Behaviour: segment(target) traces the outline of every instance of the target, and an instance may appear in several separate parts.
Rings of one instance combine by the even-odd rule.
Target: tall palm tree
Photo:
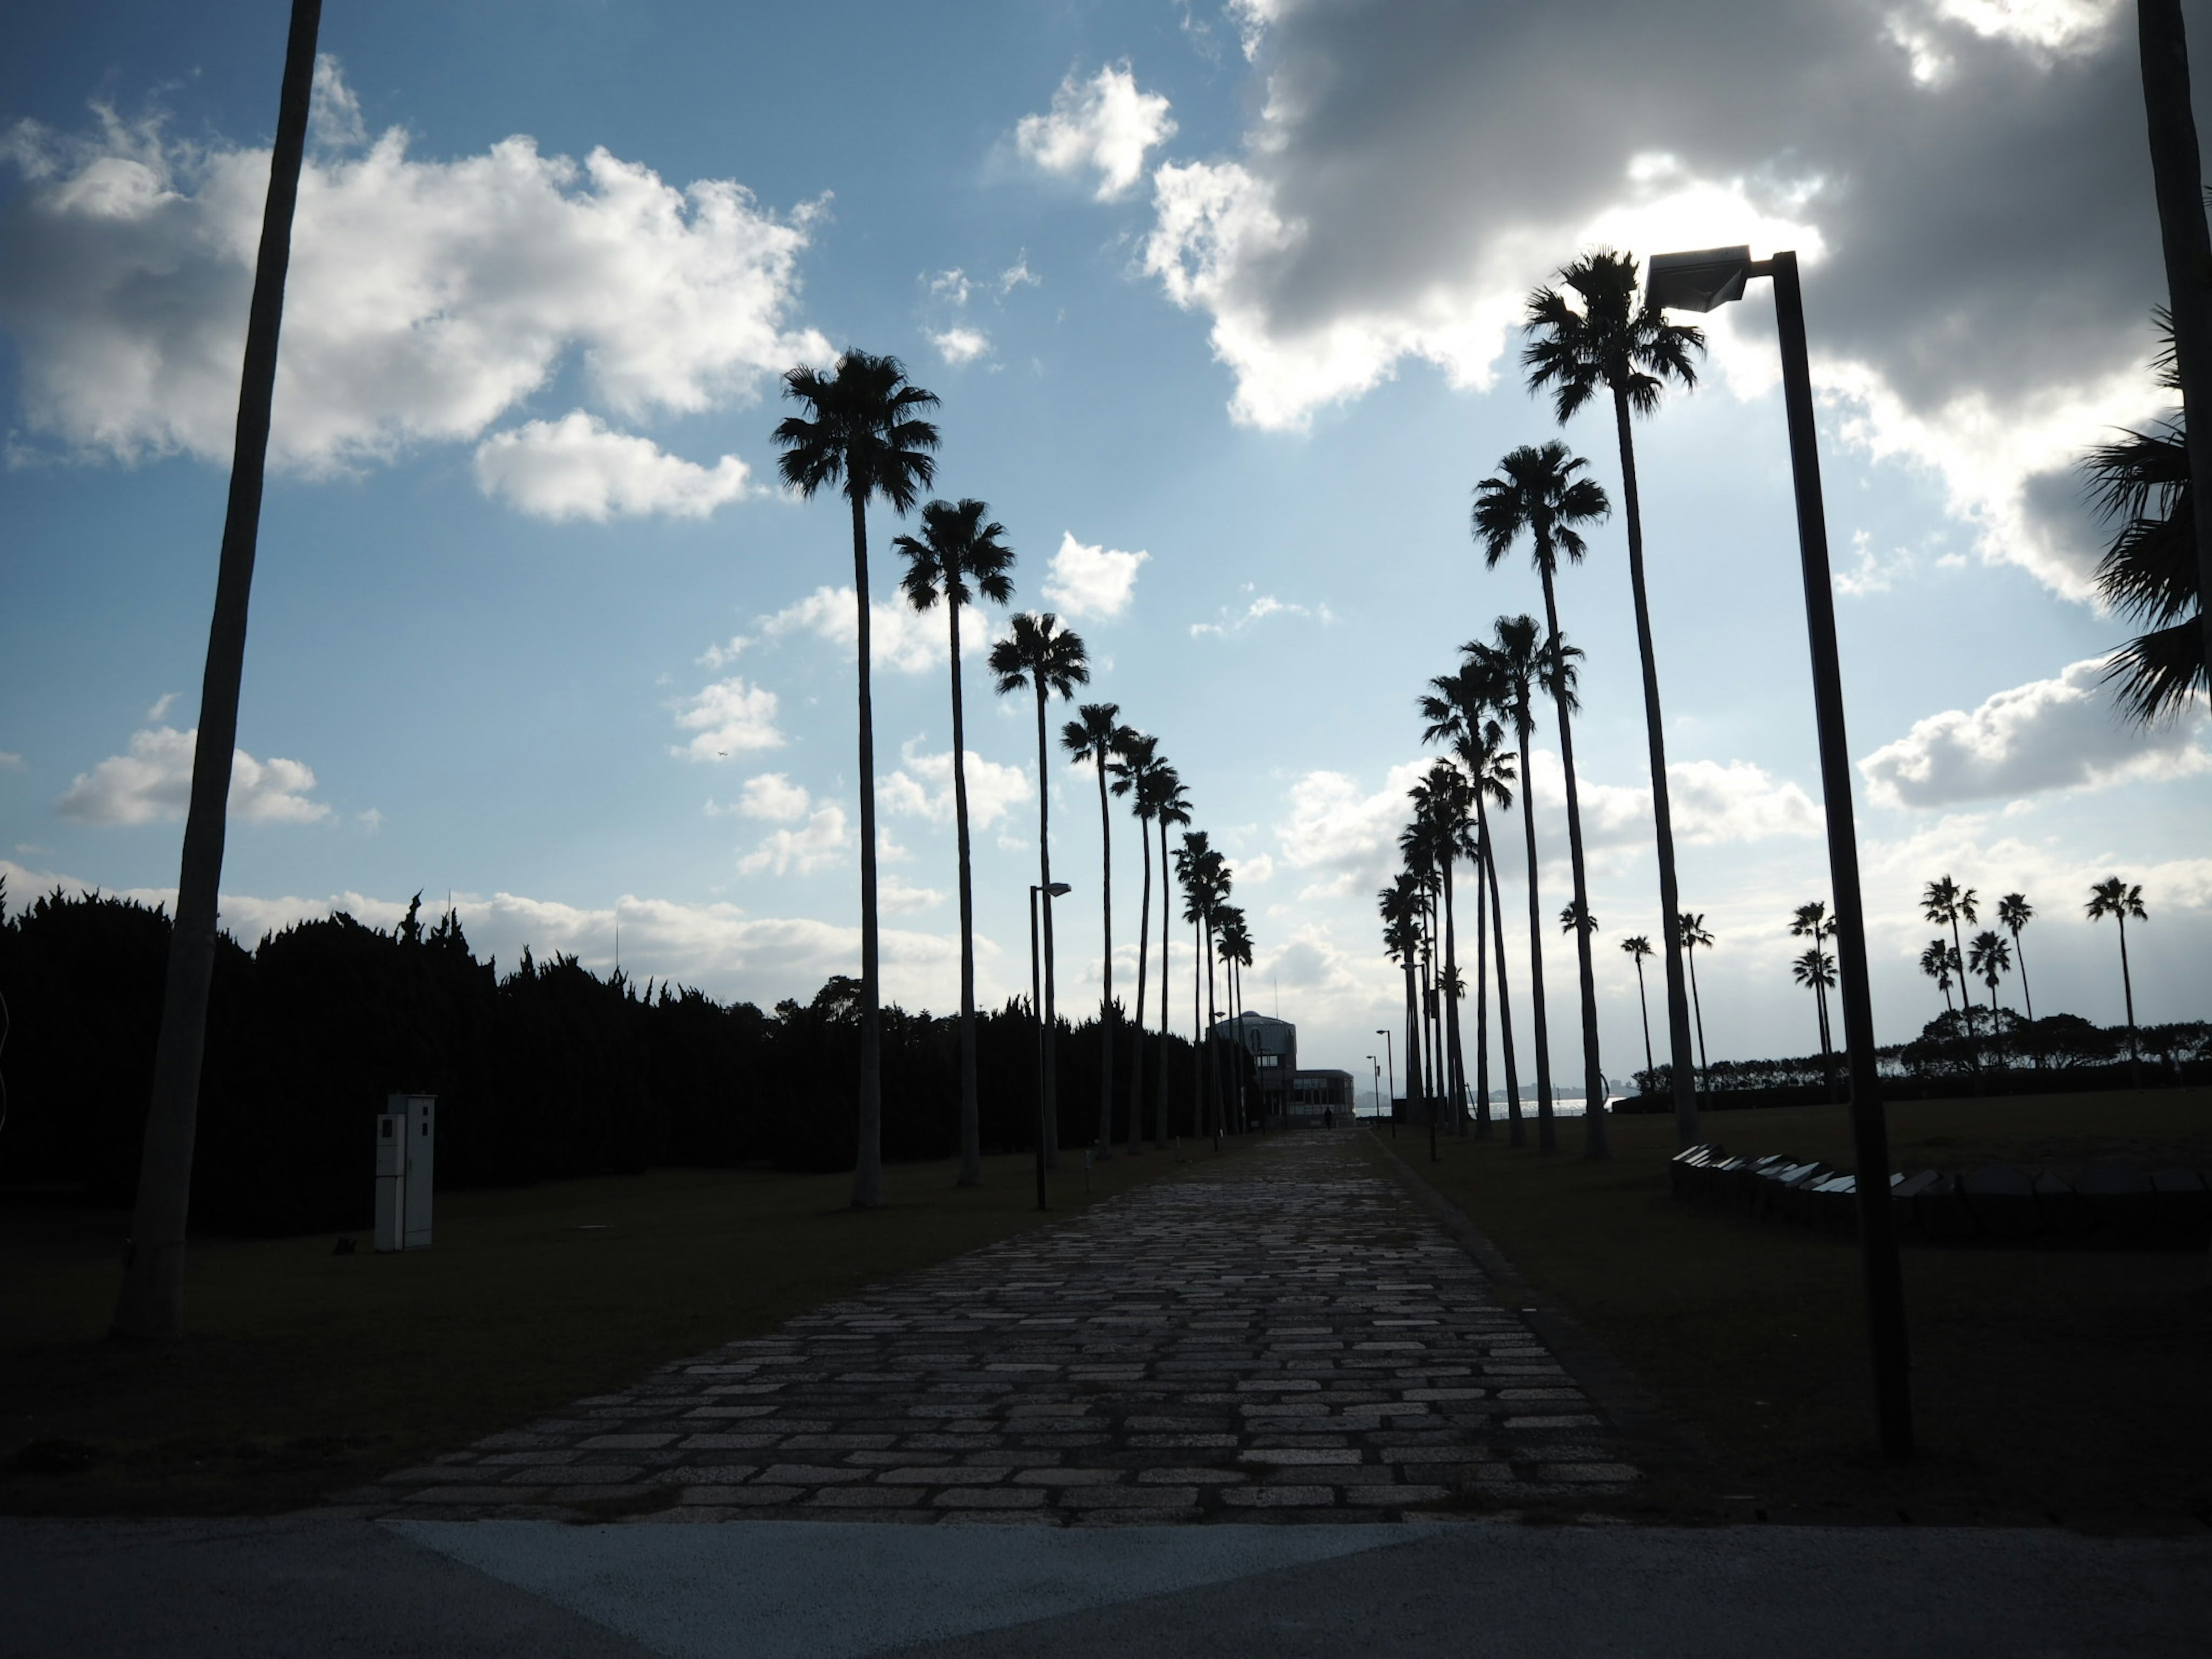
[[[1647,996],[1644,981],[1644,964],[1654,952],[1647,936],[1638,935],[1626,937],[1620,943],[1620,947],[1631,958],[1635,967],[1638,981],[1640,1006],[1643,1017],[1643,1030],[1647,1063],[1646,1070],[1647,1076],[1656,1071],[1650,1043]]]
[[[1798,985],[1809,987],[1815,993],[1824,1075],[1833,1077],[1830,1062],[1831,1045],[1825,1009],[1825,989],[1836,984],[1835,960],[1815,944],[1792,962],[1793,978]]]
[[[1088,683],[1087,650],[1079,636],[1060,626],[1053,613],[1018,613],[1012,619],[1009,633],[994,645],[988,659],[1000,696],[1033,690],[1036,696],[1040,826],[1039,846],[1040,887],[1042,892],[1043,1006],[1041,1012],[1042,1030],[1056,1037],[1052,882],[1049,858],[1049,767],[1046,711],[1050,696],[1072,699],[1076,685]],[[1042,1109],[1046,1167],[1058,1168],[1055,1041],[1048,1040],[1043,1069]]]
[[[1062,746],[1075,760],[1092,760],[1096,769],[1102,830],[1102,886],[1103,974],[1101,1013],[1102,1054],[1097,1139],[1098,1156],[1103,1159],[1113,1156],[1110,1119],[1116,1039],[1112,983],[1113,969],[1110,816],[1107,765],[1139,738],[1133,728],[1120,722],[1118,704],[1096,703],[1079,707],[1079,720],[1066,723],[1062,732]]]
[[[1991,996],[1991,1034],[1996,1033],[1998,1009],[1996,992],[2002,975],[2012,969],[2011,948],[2003,937],[1992,929],[1977,933],[1969,948],[1968,968],[1983,980]]]
[[[167,1341],[182,1331],[184,1261],[207,1010],[214,971],[220,884],[248,617],[293,222],[306,139],[320,12],[319,0],[295,0],[290,18],[270,174],[246,329],[229,488],[204,677],[179,884],[129,1253],[112,1322],[115,1334],[134,1342]]]
[[[1956,966],[1955,953],[1951,945],[1939,936],[1931,941],[1918,960],[1923,974],[1936,981],[1946,1002],[1947,1016],[1953,1011],[1950,992],[1954,970]]]
[[[838,490],[848,501],[852,522],[857,631],[858,725],[862,938],[859,1147],[852,1202],[860,1208],[881,1203],[881,1067],[878,924],[869,582],[866,514],[870,501],[881,498],[901,517],[912,510],[921,490],[933,483],[939,430],[921,415],[939,403],[934,395],[908,382],[898,359],[848,349],[829,375],[805,364],[786,373],[785,394],[805,410],[780,422],[772,436],[779,447],[778,471],[783,483],[808,500],[825,488]]]
[[[1212,1055],[1212,1032],[1206,1010],[1212,981],[1210,938],[1217,907],[1226,896],[1226,876],[1221,854],[1211,846],[1208,832],[1194,830],[1184,833],[1175,855],[1176,874],[1185,896],[1184,918],[1194,928],[1194,1062],[1193,1085],[1194,1135],[1206,1133],[1206,1122],[1214,1117],[1215,1103],[1208,1101],[1206,1091],[1206,1065]],[[1218,1121],[1214,1132],[1218,1150]]]
[[[1542,650],[1534,619],[1523,616],[1498,618],[1494,625],[1495,645],[1473,641],[1462,647],[1494,681],[1499,708],[1511,723],[1516,737],[1526,853],[1534,1055],[1536,1077],[1539,1151],[1556,1151],[1543,965],[1539,873],[1532,800],[1528,786],[1529,742],[1534,723],[1536,683],[1542,667]]]
[[[1004,542],[1004,526],[988,520],[986,503],[965,497],[957,503],[933,500],[921,509],[920,536],[900,535],[891,544],[908,561],[901,587],[912,609],[924,614],[944,599],[948,617],[954,790],[961,952],[959,1185],[978,1185],[981,1178],[974,997],[974,935],[970,824],[965,768],[961,608],[981,598],[1003,605],[1012,600],[1013,587],[1009,574],[1016,556]]]
[[[1497,720],[1487,720],[1456,744],[1455,752],[1474,781],[1480,872],[1489,892],[1490,938],[1497,969],[1502,1064],[1509,1101],[1509,1144],[1517,1146],[1525,1143],[1511,1022],[1501,888],[1497,868],[1496,849],[1487,814],[1491,803],[1510,811],[1514,804],[1513,786],[1518,775],[1513,757],[1502,748],[1503,729]],[[1484,1103],[1483,1133],[1487,1133],[1487,1074],[1483,1068],[1480,1089]],[[1486,1067],[1486,1046],[1479,1032],[1479,1069]]]
[[[1808,939],[1817,951],[1822,941],[1834,932],[1836,924],[1826,915],[1826,902],[1815,901],[1796,907],[1790,929],[1792,937]],[[1833,1098],[1836,1081],[1831,1059],[1832,1052],[1832,1029],[1826,998],[1827,981],[1816,977],[1810,981],[1816,995],[1822,1047],[1824,1085]]]
[[[1581,296],[1580,309],[1548,285],[1536,289],[1528,301],[1524,324],[1531,337],[1522,356],[1531,392],[1552,391],[1555,416],[1562,426],[1603,390],[1610,393],[1620,455],[1630,579],[1644,690],[1661,894],[1668,1032],[1679,1145],[1687,1147],[1698,1140],[1696,1093],[1689,1075],[1690,1023],[1680,939],[1674,926],[1680,908],[1659,685],[1646,589],[1639,492],[1631,416],[1655,413],[1669,380],[1686,391],[1696,385],[1696,356],[1705,350],[1701,331],[1674,323],[1642,301],[1637,261],[1632,254],[1601,249],[1580,257],[1560,270],[1558,282]]]
[[[1424,1073],[1430,1085],[1425,1097],[1425,1115],[1432,1162],[1437,1156],[1436,1142],[1437,1118],[1448,1083],[1437,1053],[1437,1000],[1435,993],[1435,903],[1439,884],[1433,847],[1418,822],[1401,831],[1399,845],[1407,878],[1413,883],[1419,901],[1415,920],[1418,955],[1419,1027]]]
[[[1161,1029],[1158,1066],[1159,1092],[1155,1117],[1156,1150],[1165,1150],[1170,1138],[1170,959],[1173,915],[1167,884],[1170,870],[1167,836],[1170,828],[1188,826],[1193,818],[1188,793],[1172,767],[1164,766],[1153,786],[1153,818],[1158,836],[1158,861],[1162,887],[1161,977]]]
[[[1243,1057],[1246,1051],[1243,1036],[1241,969],[1252,964],[1253,947],[1247,915],[1240,906],[1222,906],[1215,951],[1224,967],[1230,1022],[1240,1033],[1232,1068],[1236,1127],[1240,1131],[1248,1128]]]
[[[1602,489],[1592,479],[1580,476],[1586,465],[1556,441],[1516,448],[1501,459],[1498,472],[1478,483],[1471,526],[1487,566],[1494,568],[1525,534],[1541,585],[1546,606],[1547,665],[1543,677],[1557,716],[1565,791],[1574,903],[1588,912],[1587,881],[1571,720],[1573,702],[1568,647],[1560,629],[1554,584],[1559,560],[1580,562],[1588,547],[1580,527],[1602,520],[1611,510]],[[1577,945],[1585,1080],[1584,1156],[1595,1160],[1610,1156],[1589,933],[1577,932]]]
[[[2108,916],[2115,920],[2118,929],[2126,1013],[2130,1034],[2130,1057],[2132,1085],[2141,1088],[2139,1043],[2132,1001],[2131,980],[2125,938],[2125,922],[2130,919],[2148,922],[2148,914],[2142,902],[2141,885],[2127,884],[2117,874],[2093,885],[2085,912],[2093,922]]]
[[[1439,761],[1408,793],[1415,808],[1417,830],[1425,856],[1440,878],[1443,925],[1443,979],[1456,986],[1461,982],[1456,950],[1454,867],[1460,858],[1474,858],[1475,848],[1470,817],[1474,792],[1466,775],[1453,764]],[[1467,1083],[1455,995],[1447,997],[1444,1018],[1446,1091],[1451,1101],[1455,1130],[1465,1131]]]
[[[1694,954],[1697,950],[1711,948],[1715,937],[1704,927],[1704,914],[1685,911],[1681,914],[1679,923],[1685,951],[1686,965],[1690,981],[1698,1051],[1699,1073],[1705,1084],[1709,1085],[1709,1059],[1702,1023],[1702,1009],[1694,963]]]
[[[2032,1022],[2033,1018],[2032,997],[2021,933],[2033,920],[2035,913],[2033,905],[2024,893],[2015,891],[2002,896],[1998,902],[1996,915],[1998,921],[2011,935],[2014,954],[2022,979],[2027,1018]]]
[[[1948,874],[1926,884],[1921,902],[1924,918],[1937,926],[1948,925],[1952,930],[1955,960],[1963,963],[1966,955],[1961,924],[1978,921],[1978,900],[1975,889],[1961,887]],[[1960,1000],[1970,1060],[1976,1075],[1977,1093],[1983,1089],[1981,1057],[1978,1046],[1973,1040],[1975,1011],[1965,992],[1965,981],[1962,975]]]
[[[1406,1100],[1409,1112],[1424,1098],[1420,1049],[1417,1040],[1419,1021],[1416,959],[1419,953],[1419,915],[1424,902],[1418,881],[1411,872],[1402,872],[1377,894],[1378,908],[1383,921],[1385,951],[1401,964],[1405,980],[1405,1028]]]
[[[1134,1034],[1128,1095],[1129,1153],[1133,1157],[1140,1151],[1152,874],[1149,824],[1157,809],[1153,793],[1165,763],[1158,757],[1157,738],[1134,733],[1108,763],[1114,794],[1130,797],[1133,813],[1137,817],[1143,874],[1137,990],[1133,1027]]]

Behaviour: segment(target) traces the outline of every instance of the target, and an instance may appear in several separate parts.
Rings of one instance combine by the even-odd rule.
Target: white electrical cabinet
[[[431,1244],[436,1100],[434,1096],[392,1094],[387,1097],[387,1110],[378,1117],[375,1225],[375,1249],[379,1251],[426,1249]]]

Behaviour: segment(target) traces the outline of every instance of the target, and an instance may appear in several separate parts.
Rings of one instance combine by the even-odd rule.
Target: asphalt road
[[[2201,1659],[2212,1647],[2212,1539],[2091,1539],[2054,1529],[1535,1527],[1506,1524],[1045,1528],[769,1522],[709,1525],[278,1520],[138,1522],[0,1521],[0,1652],[16,1659],[260,1659],[261,1656],[709,1659],[823,1659],[896,1652],[1211,1658],[1382,1652],[1396,1659],[1629,1656],[2059,1659],[2148,1655]]]

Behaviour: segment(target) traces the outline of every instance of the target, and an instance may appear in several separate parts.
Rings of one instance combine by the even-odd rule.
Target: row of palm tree
[[[939,430],[926,416],[939,399],[908,381],[898,359],[848,349],[829,372],[801,365],[785,375],[785,395],[803,407],[775,428],[781,480],[805,498],[831,489],[846,497],[851,516],[856,605],[861,897],[860,1143],[852,1202],[865,1208],[881,1202],[881,1089],[878,928],[866,508],[878,500],[904,518],[934,480]],[[979,603],[1012,604],[1015,555],[985,501],[965,498],[921,505],[916,533],[896,536],[891,545],[906,561],[900,589],[917,613],[945,606],[948,626],[960,945],[960,1185],[981,1181],[975,1035],[973,878],[963,691],[962,610]],[[1141,1141],[1146,1018],[1152,885],[1150,829],[1157,827],[1163,883],[1169,867],[1168,830],[1191,823],[1188,793],[1153,738],[1121,722],[1118,703],[1082,703],[1060,734],[1065,754],[1091,765],[1098,784],[1102,836],[1103,1052],[1096,1151],[1110,1157],[1120,1007],[1113,994],[1112,796],[1127,797],[1139,823],[1144,868],[1133,1057],[1128,1082],[1129,1151]],[[1057,1029],[1053,927],[1048,708],[1091,680],[1085,642],[1050,612],[1017,613],[987,655],[997,694],[1035,696],[1039,808],[1037,890],[1043,895],[1042,991],[1036,1013],[1046,1034]],[[1253,959],[1248,921],[1228,901],[1228,865],[1198,831],[1186,836],[1176,861],[1189,918],[1203,939],[1193,968],[1195,1025],[1202,965],[1210,1009],[1216,957],[1231,968],[1233,1006],[1237,969]],[[1152,1111],[1156,1144],[1167,1146],[1168,966],[1170,919],[1164,895],[1161,908],[1159,1081]],[[1041,1065],[1042,1130],[1048,1167],[1059,1166],[1055,1052],[1047,1040]],[[1223,1127],[1218,1086],[1212,1121],[1217,1140]]]

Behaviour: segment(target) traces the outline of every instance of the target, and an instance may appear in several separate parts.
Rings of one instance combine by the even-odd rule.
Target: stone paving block
[[[1243,1508],[1290,1507],[1320,1507],[1334,1502],[1334,1492],[1328,1486],[1282,1485],[1229,1488],[1220,1493],[1224,1503]]]
[[[930,1502],[939,1507],[951,1508],[1008,1510],[1040,1508],[1047,1503],[1048,1494],[1042,1490],[999,1486],[979,1488],[952,1488],[936,1493]]]

